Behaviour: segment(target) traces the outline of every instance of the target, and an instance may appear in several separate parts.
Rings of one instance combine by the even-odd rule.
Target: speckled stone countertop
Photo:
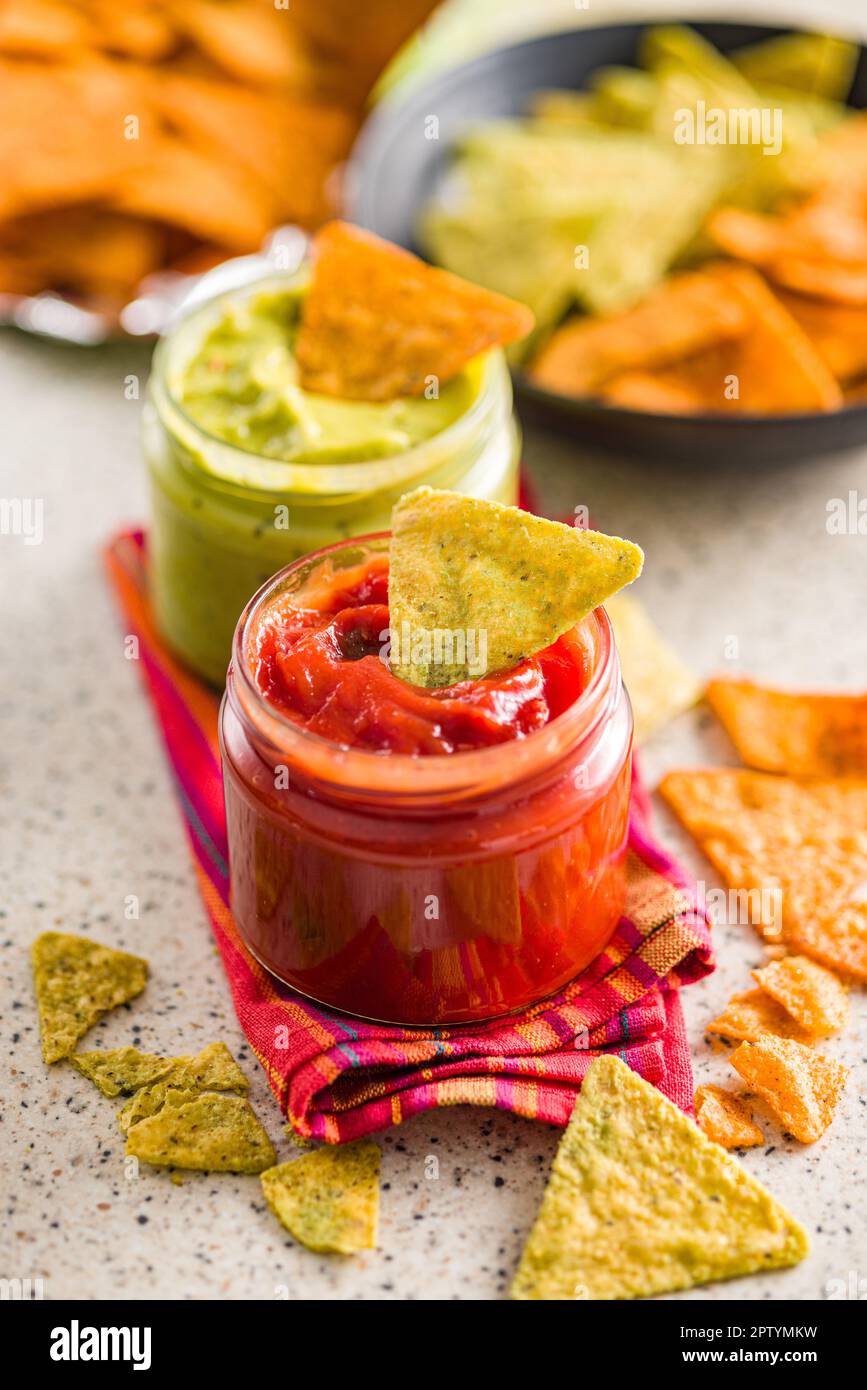
[[[504,1295],[539,1202],[558,1133],[543,1124],[469,1107],[425,1114],[384,1135],[380,1250],[347,1260],[319,1258],[296,1246],[265,1208],[257,1179],[190,1174],[176,1187],[163,1172],[146,1169],[128,1181],[113,1104],[63,1063],[47,1070],[41,1062],[26,948],[48,927],[80,933],[147,955],[153,970],[145,996],[107,1018],[87,1039],[109,1047],[135,1039],[144,1049],[185,1053],[223,1037],[253,1077],[253,1101],[283,1157],[291,1153],[272,1094],[243,1041],[193,877],[166,765],[101,572],[99,546],[114,529],[148,514],[138,443],[139,402],[127,399],[127,378],[147,376],[143,349],[74,350],[6,334],[0,338],[2,494],[44,498],[44,542],[30,547],[16,536],[0,536],[3,637],[0,677],[0,940],[3,984],[2,1043],[7,1065],[0,1143],[4,1188],[0,1276],[43,1279],[46,1298],[198,1298],[487,1299]],[[867,686],[867,537],[828,535],[825,503],[854,489],[867,496],[867,454],[860,452],[767,469],[668,467],[588,456],[567,441],[532,432],[525,453],[546,509],[558,515],[586,503],[599,526],[641,541],[649,556],[640,596],[663,631],[697,671],[738,670],[797,684]],[[833,1127],[811,1148],[785,1141],[769,1122],[766,1145],[742,1159],[810,1228],[814,1252],[800,1268],[685,1294],[702,1299],[806,1299],[827,1297],[828,1281],[865,1273],[864,1153],[864,995],[848,1032],[825,1049],[853,1067],[846,1096]],[[683,995],[698,1080],[725,1080],[729,1068],[704,1040],[702,1026],[763,959],[759,938],[746,926],[718,929],[719,970]],[[651,785],[670,767],[732,759],[710,716],[698,710],[674,723],[646,749],[641,764]],[[660,828],[700,876],[710,873],[660,808]],[[140,920],[125,920],[125,899],[133,893],[140,900]],[[738,661],[725,660],[736,638]]]

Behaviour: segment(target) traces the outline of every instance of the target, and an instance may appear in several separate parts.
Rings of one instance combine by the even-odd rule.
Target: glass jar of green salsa
[[[156,347],[143,424],[144,449],[151,481],[150,581],[156,622],[169,645],[190,668],[216,686],[224,683],[235,624],[248,599],[268,577],[294,559],[350,536],[388,529],[392,505],[406,491],[424,483],[510,504],[517,500],[519,440],[508,370],[501,352],[486,353],[429,396],[378,403],[343,400],[307,392],[299,386],[293,348],[306,281],[305,274],[271,277],[208,301],[185,317]]]

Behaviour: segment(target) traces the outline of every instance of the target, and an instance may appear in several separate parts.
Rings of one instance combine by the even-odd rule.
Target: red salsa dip
[[[506,672],[436,690],[413,687],[391,673],[386,660],[389,625],[387,555],[382,554],[349,569],[321,574],[309,589],[264,611],[251,637],[250,658],[259,690],[267,701],[305,729],[338,744],[387,754],[440,755],[472,750],[527,736],[546,725],[578,699],[589,677],[587,649],[570,634]]]
[[[600,609],[549,647],[507,671],[437,690],[416,689],[395,677],[382,657],[389,626],[387,536],[349,541],[290,566],[259,592],[239,624],[221,719],[232,907],[240,933],[260,962],[292,988],[343,1012],[396,1024],[430,1026],[479,1021],[525,1008],[563,987],[603,949],[623,911],[632,725],[609,622]]]

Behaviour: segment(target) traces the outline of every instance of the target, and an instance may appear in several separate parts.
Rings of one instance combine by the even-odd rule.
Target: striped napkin
[[[601,1049],[613,1051],[684,1110],[692,1108],[693,1080],[677,990],[714,969],[709,927],[686,874],[652,837],[648,794],[634,776],[628,863],[628,896],[625,913],[606,951],[559,995],[519,1015],[484,1024],[424,1030],[392,1027],[354,1020],[309,1002],[271,977],[246,950],[229,909],[228,851],[217,729],[219,700],[173,659],[154,630],[147,601],[145,537],[139,530],[120,534],[106,549],[105,560],[127,633],[138,637],[141,672],[160,726],[201,891],[226,972],[239,1020],[281,1106],[298,1135],[340,1143],[401,1122],[405,1117],[442,1105],[472,1104],[493,1106],[565,1126],[590,1061]]]

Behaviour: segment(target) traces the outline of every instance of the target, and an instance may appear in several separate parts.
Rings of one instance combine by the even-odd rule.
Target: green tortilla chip
[[[193,1093],[205,1091],[232,1091],[247,1092],[249,1083],[224,1042],[208,1044],[198,1055],[166,1059],[169,1065],[166,1073],[152,1084],[138,1090],[120,1111],[119,1122],[122,1131],[126,1132],[141,1120],[157,1113],[163,1106],[169,1093],[178,1090]]]
[[[664,724],[696,703],[702,694],[701,683],[663,638],[642,606],[628,594],[617,594],[605,606],[613,626],[624,680],[632,703],[636,743],[642,743]]]
[[[137,996],[145,988],[149,966],[145,960],[76,935],[48,932],[39,936],[32,946],[32,962],[44,1061],[52,1063],[72,1053],[78,1041],[105,1013]]]
[[[512,1291],[519,1300],[618,1299],[653,1295],[798,1263],[808,1253],[807,1235],[782,1207],[730,1154],[707,1138],[694,1122],[615,1056],[606,1055],[591,1064],[555,1160],[540,1212],[525,1248]]]
[[[81,1073],[95,1084],[102,1094],[108,1097],[128,1096],[142,1087],[151,1085],[171,1071],[173,1059],[141,1052],[133,1047],[127,1046],[118,1049],[71,1054],[69,1060]]]
[[[274,1148],[246,1098],[234,1095],[185,1091],[170,1091],[161,1110],[130,1128],[127,1140],[126,1153],[152,1165],[196,1170],[259,1173],[273,1165],[276,1158]]]
[[[391,626],[391,668],[399,677],[417,686],[438,687],[508,668],[551,644],[642,571],[643,551],[628,541],[546,520],[513,507],[423,487],[403,497],[393,509],[389,583]]]
[[[374,1143],[354,1142],[338,1147],[325,1147],[264,1172],[261,1177],[264,1195],[274,1213],[294,1238],[309,1249],[322,1253],[350,1254],[359,1250],[375,1248],[378,1222],[380,1151]]]

